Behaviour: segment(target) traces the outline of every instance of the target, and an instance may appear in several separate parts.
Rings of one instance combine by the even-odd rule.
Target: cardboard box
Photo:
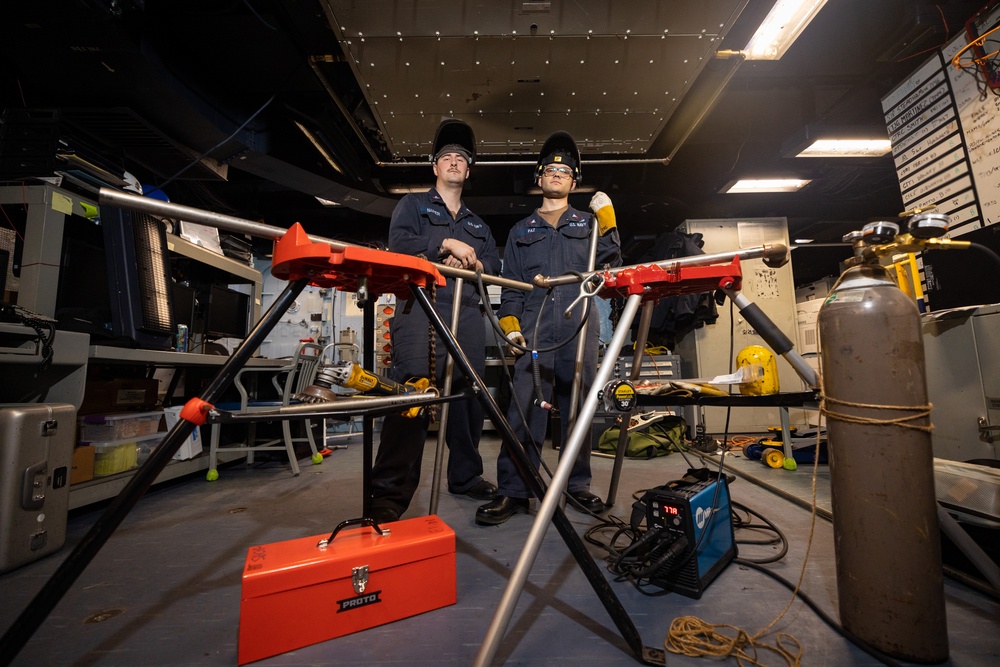
[[[186,440],[181,445],[173,456],[172,460],[187,460],[195,457],[202,453],[203,449],[203,443],[200,430],[200,427],[196,426]],[[183,406],[176,406],[164,408],[164,415],[168,432],[173,429],[179,418],[180,412]]]
[[[251,547],[248,553],[243,574],[237,663],[244,664],[456,603],[455,532],[435,515],[393,522],[381,527],[390,533],[384,536],[368,525],[354,526],[339,531],[325,548],[318,545],[328,534]]]
[[[70,483],[71,485],[89,481],[94,477],[95,461],[95,447],[92,445],[76,446],[73,451],[70,476]]]
[[[153,409],[157,403],[158,381],[154,378],[141,378],[137,379],[87,380],[84,398],[78,414],[110,413],[147,410]]]

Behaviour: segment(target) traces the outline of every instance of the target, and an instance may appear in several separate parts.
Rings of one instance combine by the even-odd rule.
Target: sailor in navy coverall
[[[397,205],[391,218],[388,249],[393,252],[424,256],[429,260],[456,267],[495,275],[500,269],[497,247],[489,227],[460,201],[461,188],[467,176],[472,156],[466,148],[451,143],[437,152],[434,164],[437,186],[426,193],[405,195]],[[370,515],[380,523],[396,520],[407,509],[419,483],[422,457],[429,421],[427,414],[413,418],[391,413],[384,418],[378,452],[372,471],[372,501]],[[478,448],[483,426],[483,407],[477,399],[470,399],[450,404],[446,440],[450,451],[447,468],[448,489],[451,493],[468,495],[478,500],[488,500],[495,495],[495,486],[482,478],[483,464]],[[390,326],[392,346],[391,378],[401,383],[415,377],[429,377],[428,318],[418,303],[398,302]],[[461,297],[460,320],[457,335],[461,347],[480,377],[485,369],[485,328],[476,284],[466,280]],[[455,281],[448,279],[445,287],[436,289],[435,307],[445,321],[450,323]],[[436,336],[436,385],[443,386],[447,352]],[[460,372],[453,375],[452,393],[461,392],[468,382]]]
[[[584,213],[568,205],[568,192],[575,186],[578,160],[571,152],[546,156],[544,151],[539,167],[539,184],[546,198],[543,207],[515,225],[510,232],[504,254],[502,277],[529,283],[538,274],[553,276],[587,270],[591,230],[597,220],[590,212]],[[585,311],[583,301],[576,305],[569,320],[562,313],[580,294],[579,283],[548,289],[536,288],[529,292],[508,288],[502,289],[499,313],[501,325],[511,340],[529,339],[531,349],[541,350],[569,340],[555,352],[539,353],[542,398],[558,406],[564,416],[569,414],[570,395],[576,364],[576,339],[572,337]],[[526,424],[512,402],[507,417],[519,441],[523,443],[533,464],[538,467],[540,447],[545,438],[549,412],[533,404],[535,395],[530,354],[522,354],[515,362],[513,393],[525,412]],[[476,523],[496,526],[517,512],[526,512],[531,494],[519,475],[505,446],[501,450],[497,464],[497,499],[477,510]],[[568,484],[568,492],[589,511],[603,511],[603,501],[589,491],[591,476],[589,447],[583,447],[573,466]],[[597,308],[591,305],[588,324],[580,334],[588,337],[582,367],[581,402],[596,377],[600,325]],[[619,235],[613,222],[598,239],[596,266],[621,264]],[[520,325],[520,334],[508,330],[510,321]],[[566,443],[567,419],[561,420],[563,439]],[[611,211],[608,196],[599,193]],[[540,326],[536,326],[540,311],[542,319]]]

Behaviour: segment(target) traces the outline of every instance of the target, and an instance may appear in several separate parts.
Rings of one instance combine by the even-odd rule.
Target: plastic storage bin
[[[141,438],[130,438],[118,440],[106,441],[82,442],[81,445],[93,445],[95,449],[94,477],[106,476],[123,472],[136,468],[140,462],[139,457],[142,450],[147,458],[150,451],[158,445],[165,434],[155,433]]]
[[[90,442],[103,441],[113,441],[148,436],[159,432],[163,415],[162,411],[87,415],[78,419],[80,441]]]

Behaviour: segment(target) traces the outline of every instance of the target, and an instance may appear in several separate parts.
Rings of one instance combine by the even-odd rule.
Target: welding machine
[[[707,469],[691,469],[683,478],[645,492],[640,502],[644,504],[649,550],[646,561],[661,564],[646,575],[651,584],[698,600],[710,584],[738,554],[733,531],[727,478]]]

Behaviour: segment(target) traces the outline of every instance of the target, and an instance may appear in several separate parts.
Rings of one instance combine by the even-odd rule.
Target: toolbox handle
[[[333,531],[329,537],[319,541],[317,547],[321,549],[326,548],[334,539],[339,532],[344,529],[353,526],[370,526],[383,537],[390,536],[390,530],[381,528],[374,519],[367,517],[359,518],[349,519],[341,522]]]

